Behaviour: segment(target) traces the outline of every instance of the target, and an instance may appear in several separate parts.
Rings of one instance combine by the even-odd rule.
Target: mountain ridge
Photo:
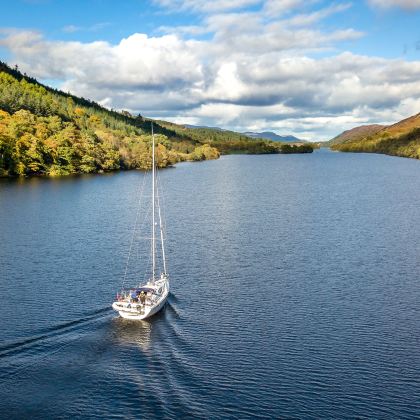
[[[331,149],[344,152],[360,152],[377,153],[410,158],[420,159],[420,112],[411,116],[390,125],[384,126],[375,132],[367,135],[363,135],[355,136],[340,142],[331,144]]]
[[[322,144],[331,146],[331,145],[343,143],[349,140],[353,140],[362,138],[371,135],[375,134],[387,126],[384,125],[372,124],[370,125],[366,125],[358,126],[348,130],[344,131],[335,137]]]
[[[255,132],[250,131],[244,132],[239,132],[221,128],[217,127],[201,125],[183,124],[183,126],[187,128],[198,129],[209,129],[219,131],[228,131],[238,133],[254,139],[260,139],[273,141],[277,142],[294,143],[308,143],[308,141],[300,139],[292,135],[279,135],[276,133],[271,131]]]
[[[270,131],[265,131],[261,132],[247,132],[241,133],[249,137],[253,138],[257,138],[270,140],[274,141],[292,143],[307,143],[307,141],[298,138],[292,135],[278,135],[277,133]]]

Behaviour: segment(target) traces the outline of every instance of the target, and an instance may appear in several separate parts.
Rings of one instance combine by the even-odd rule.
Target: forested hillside
[[[374,134],[347,140],[341,143],[330,146],[332,149],[345,152],[368,152],[385,154],[420,159],[420,113],[389,126],[385,126]]]
[[[109,171],[121,169],[146,169],[150,167],[151,121],[140,116],[132,116],[127,112],[118,112],[104,108],[97,103],[50,88],[0,62],[0,176],[61,175]],[[282,150],[274,146],[269,142],[249,140],[236,133],[208,129],[204,130],[188,129],[178,125],[162,122],[154,122],[157,144],[157,162],[159,167],[165,167],[180,161],[214,159],[219,157],[220,153],[289,153],[313,151],[310,147],[301,149],[289,146]]]
[[[374,124],[370,125],[359,126],[349,130],[347,130],[330,140],[322,144],[329,147],[338,144],[343,143],[347,141],[358,140],[374,135],[381,130],[387,126],[383,125]]]
[[[163,121],[157,121],[161,126],[172,131],[179,136],[185,136],[197,142],[202,143],[203,141],[216,148],[223,154],[239,153],[256,154],[283,153],[308,153],[313,152],[313,147],[309,144],[295,145],[276,142],[268,140],[264,140],[260,138],[254,139],[244,134],[231,131],[201,127],[191,128]]]
[[[150,122],[140,117],[134,118],[127,114],[110,111],[93,102],[48,88],[1,63],[0,70],[0,176],[32,175],[36,174],[61,175],[107,171],[136,168],[145,169],[151,166],[150,153]],[[186,139],[180,139],[156,125],[157,161],[160,168],[184,160],[200,160],[219,157],[219,152],[210,146]],[[190,147],[185,151],[184,143],[188,143]],[[172,135],[171,141],[166,134]]]

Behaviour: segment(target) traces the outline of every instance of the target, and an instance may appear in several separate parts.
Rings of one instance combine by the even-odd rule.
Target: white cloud
[[[388,59],[336,52],[334,48],[342,41],[352,41],[364,35],[351,27],[343,27],[330,31],[322,29],[321,20],[336,13],[345,12],[351,3],[342,3],[323,8],[315,1],[287,0],[243,0],[210,2],[202,0],[154,0],[165,7],[200,11],[201,25],[162,28],[161,34],[151,37],[145,34],[135,33],[115,44],[101,41],[84,43],[46,40],[40,33],[28,31],[4,31],[0,44],[8,50],[21,69],[38,78],[62,80],[62,88],[116,109],[126,109],[153,117],[166,118],[173,121],[230,128],[242,131],[273,129],[285,134],[289,132],[308,138],[311,132],[315,139],[325,139],[344,129],[360,124],[388,122],[418,112],[420,103],[420,62]],[[324,52],[322,57],[314,58],[313,52]],[[204,35],[204,40],[186,39]]]
[[[306,26],[311,25],[331,15],[348,10],[352,6],[351,3],[342,3],[344,4],[333,5],[316,11],[308,14],[299,14],[295,16],[288,20],[287,24],[294,26]]]
[[[306,1],[302,0],[267,0],[264,5],[264,14],[271,16],[277,16],[286,14],[304,5]]]
[[[369,0],[369,2],[372,6],[376,7],[385,8],[390,8],[397,7],[409,10],[420,9],[420,0]]]
[[[63,32],[70,33],[72,33],[80,31],[82,28],[78,26],[74,25],[67,25],[62,28]]]
[[[261,3],[261,0],[228,0],[230,1],[222,0],[154,0],[154,4],[165,7],[171,10],[190,10],[205,12],[215,12],[226,11],[230,10],[241,9],[245,7]]]
[[[41,78],[54,78],[68,80],[73,80],[92,86],[111,87],[118,89],[142,88],[147,89],[171,87],[186,84],[191,85],[202,80],[202,66],[195,53],[198,43],[191,41],[184,41],[173,35],[151,38],[144,34],[134,34],[127,38],[121,40],[119,44],[113,45],[106,42],[94,42],[90,43],[55,41],[47,41],[39,33],[31,32],[22,32],[12,34],[0,41],[0,45],[7,47],[15,56],[23,68],[35,76]]]
[[[111,25],[111,23],[107,22],[100,22],[94,24],[90,26],[67,25],[62,28],[62,31],[67,33],[71,33],[83,31],[92,32],[98,31],[107,27]]]

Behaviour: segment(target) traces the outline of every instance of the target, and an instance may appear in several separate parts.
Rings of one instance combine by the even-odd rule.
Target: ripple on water
[[[186,164],[160,174],[165,184],[171,294],[164,310],[148,322],[131,322],[119,318],[109,308],[121,281],[135,216],[136,188],[145,175],[134,171],[103,177],[83,177],[20,183],[0,182],[0,211],[0,256],[2,296],[0,334],[0,410],[11,418],[344,418],[417,418],[420,411],[418,397],[420,393],[419,316],[418,262],[420,167],[419,162],[373,155],[336,154],[321,151],[310,156],[231,156],[201,164]],[[136,248],[129,273],[132,280],[147,263]]]

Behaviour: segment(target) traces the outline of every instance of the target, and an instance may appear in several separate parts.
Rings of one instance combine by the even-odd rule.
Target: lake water
[[[136,171],[107,175],[0,182],[0,418],[186,418],[418,418],[420,414],[420,161],[369,154],[343,154],[320,150],[311,155],[226,156],[216,161],[180,164],[174,169],[162,170],[168,237],[168,260],[172,293],[164,310],[148,322],[129,322],[118,318],[110,306],[121,284],[134,222],[138,188],[146,175]],[[133,260],[140,270],[148,262],[135,254]]]

